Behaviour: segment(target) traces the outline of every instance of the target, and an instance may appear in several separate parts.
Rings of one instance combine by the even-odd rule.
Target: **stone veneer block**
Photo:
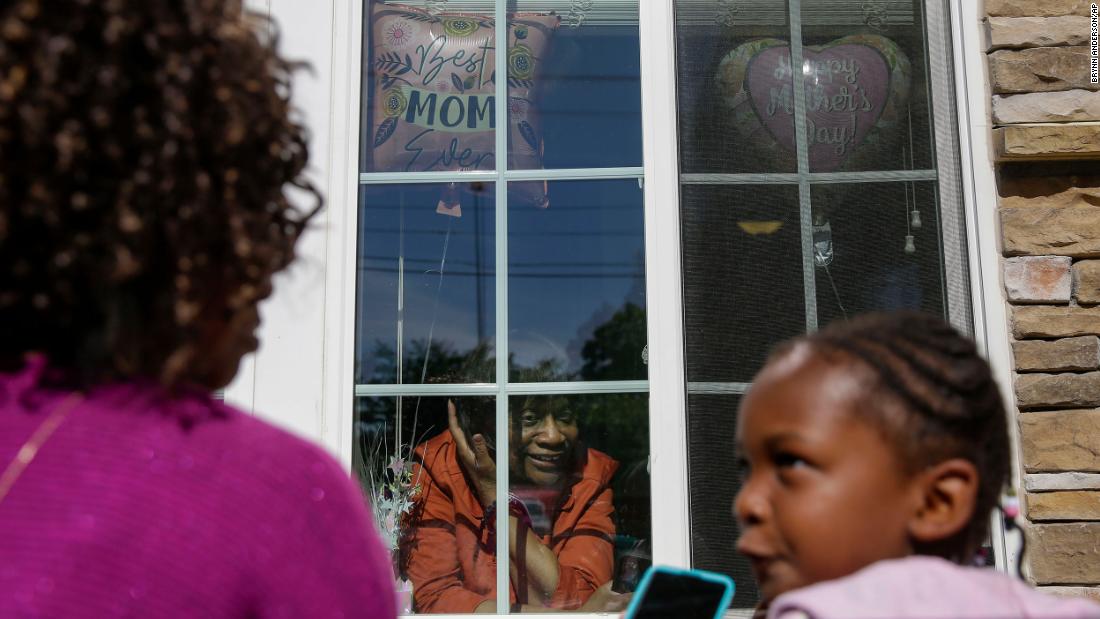
[[[1054,374],[1037,373],[1017,375],[1015,387],[1018,407],[1022,409],[1059,408],[1075,408],[1100,406],[1100,371],[1081,374],[1064,373]]]
[[[984,6],[987,15],[1010,17],[1079,15],[1081,16],[1089,16],[1089,0],[985,0]]]
[[[1015,339],[1038,338],[1058,338],[1100,334],[1100,313],[1097,309],[1065,306],[1027,306],[1014,308],[1012,313],[1013,331]]]
[[[1100,208],[1073,208],[1036,207],[1032,208],[1000,208],[1000,219],[1004,253],[1008,256],[1023,255],[1057,255],[1081,258],[1100,257]]]
[[[1029,527],[1028,534],[1029,539],[1028,554],[1032,579],[1037,584],[1079,585],[1100,582],[1100,523],[1084,523],[1060,524],[1037,524]]]
[[[1100,304],[1100,260],[1082,260],[1073,265],[1073,274],[1077,299],[1079,303],[1092,304]]]
[[[1100,121],[1100,92],[1077,89],[1064,91],[1019,94],[1013,95],[993,95],[992,108],[994,124],[1002,125],[1007,124],[1065,122]]]
[[[1068,47],[1046,47],[1017,50],[999,50],[988,55],[991,90],[995,94],[1061,91],[1078,88],[1096,91],[1100,86],[1090,82],[1090,54],[1088,45]]]
[[[1024,468],[1028,472],[1100,472],[1100,410],[1075,410],[1071,411],[1026,413],[1019,416],[1021,448]],[[1100,387],[1100,373],[1094,373],[1096,386]],[[1100,399],[1100,388],[1093,396]],[[1059,378],[1079,375],[1054,375]]]
[[[1015,177],[1003,175],[999,180],[999,206],[1004,208],[1069,207],[1100,207],[1100,174],[1088,176],[1074,175],[1050,176],[1041,171],[1036,171],[1037,176]],[[1025,165],[1037,167],[1052,165],[1046,162],[1037,162]]]
[[[1074,158],[1072,159],[1100,158],[1100,122],[1094,123],[1010,125],[992,130],[998,160],[1033,160]]]
[[[1093,521],[1100,520],[1100,492],[1094,491],[1066,491],[1061,492],[1031,493],[1027,494],[1027,518],[1033,521]]]
[[[1006,259],[1004,265],[1004,282],[1009,301],[1021,303],[1067,303],[1071,300],[1073,279],[1071,258],[1066,256],[1027,256]]]
[[[1027,474],[1022,477],[1025,491],[1032,492],[1072,491],[1083,490],[1100,490],[1100,474],[1094,473],[1072,472],[1068,473],[1047,473]]]
[[[987,22],[988,41],[990,49],[1008,48],[1023,48],[1084,45],[1089,42],[1089,17],[1073,15],[1071,16],[1036,17],[990,17]]]
[[[1064,586],[1041,586],[1037,588],[1042,592],[1060,597],[1073,598],[1078,597],[1100,602],[1100,587]]]
[[[1054,372],[1100,370],[1100,339],[1095,336],[1081,336],[1050,341],[1038,340],[1023,340],[1012,343],[1016,369],[1019,372],[1037,371]]]

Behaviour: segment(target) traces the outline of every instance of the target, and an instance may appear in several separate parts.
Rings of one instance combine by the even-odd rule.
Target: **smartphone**
[[[653,566],[645,573],[634,594],[623,619],[721,619],[732,600],[735,590],[735,582],[726,575],[700,570],[675,568],[664,566]]]

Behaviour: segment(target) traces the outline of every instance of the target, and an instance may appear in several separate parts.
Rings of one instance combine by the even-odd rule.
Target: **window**
[[[377,518],[391,537],[399,591],[413,581],[411,613],[460,613],[480,606],[577,609],[593,583],[566,582],[553,591],[538,582],[537,567],[493,560],[518,553],[498,531],[522,525],[563,564],[597,563],[596,576],[572,572],[568,578],[625,581],[651,560],[729,572],[738,582],[735,608],[750,609],[757,600],[750,573],[733,551],[737,530],[729,509],[738,484],[730,454],[739,400],[774,343],[858,312],[905,307],[937,312],[968,332],[971,318],[944,0],[491,0],[363,1],[355,300],[353,468],[376,499]],[[463,438],[482,437],[493,457],[491,473],[457,459],[451,412]],[[441,592],[440,573],[459,575],[446,583],[457,595]]]
[[[939,313],[964,330],[971,330],[950,72],[946,53],[945,2],[916,0],[675,1],[682,249],[692,561],[698,567],[727,572],[739,582],[734,607],[751,608],[757,597],[749,567],[728,542],[738,535],[729,507],[738,485],[731,453],[738,401],[773,344],[853,314],[874,310],[910,308]]]
[[[638,16],[637,2],[483,1],[391,2],[368,0],[364,5],[357,259],[353,468],[375,500],[376,517],[392,546],[398,590],[413,590],[408,613],[465,613],[478,608],[576,610],[606,581],[627,587],[651,559],[646,289]],[[482,440],[491,459],[463,461],[462,441],[479,448]]]

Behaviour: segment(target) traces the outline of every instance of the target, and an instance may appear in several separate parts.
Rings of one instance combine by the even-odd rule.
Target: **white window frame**
[[[314,73],[296,77],[295,97],[311,130],[312,178],[327,198],[326,209],[299,246],[299,263],[275,281],[275,294],[262,308],[261,349],[245,359],[234,383],[226,389],[226,399],[327,447],[347,468],[351,465],[354,415],[354,355],[360,105],[363,0],[320,0],[306,4],[295,0],[249,0],[252,7],[275,18],[282,29],[284,54],[311,62]],[[673,0],[639,1],[643,145],[651,469],[653,494],[652,514],[654,562],[685,567],[691,563],[687,470],[686,399],[679,205],[680,190],[676,96],[677,81]],[[1008,402],[1012,402],[1012,375],[1007,314],[1001,293],[996,214],[996,188],[988,139],[990,121],[978,3],[950,3],[944,18],[950,20],[967,244],[970,272],[972,318],[976,339],[990,360]],[[1014,562],[1013,548],[1005,548],[999,522],[993,531],[999,568]],[[743,391],[743,384],[703,385],[693,385],[692,391]],[[1019,467],[1014,467],[1014,485],[1019,488]]]
[[[991,142],[991,93],[987,76],[983,7],[981,2],[948,2],[952,38],[953,60],[961,162],[962,192],[965,208],[975,338],[979,348],[989,361],[1005,402],[1011,446],[1011,484],[1017,496],[1022,496],[1022,474],[1018,455],[1019,433],[1015,411],[1014,376],[1008,311],[1003,291],[998,214],[998,195]],[[1021,551],[1020,543],[1006,539],[1003,519],[992,516],[991,531],[997,570],[1013,574]]]

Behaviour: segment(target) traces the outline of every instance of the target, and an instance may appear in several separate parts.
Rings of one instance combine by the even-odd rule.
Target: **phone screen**
[[[723,608],[728,587],[720,582],[715,582],[684,573],[672,573],[661,571],[654,571],[646,589],[641,593],[642,599],[634,605],[634,612],[628,615],[628,619],[663,619],[671,617],[677,619],[713,619]]]

